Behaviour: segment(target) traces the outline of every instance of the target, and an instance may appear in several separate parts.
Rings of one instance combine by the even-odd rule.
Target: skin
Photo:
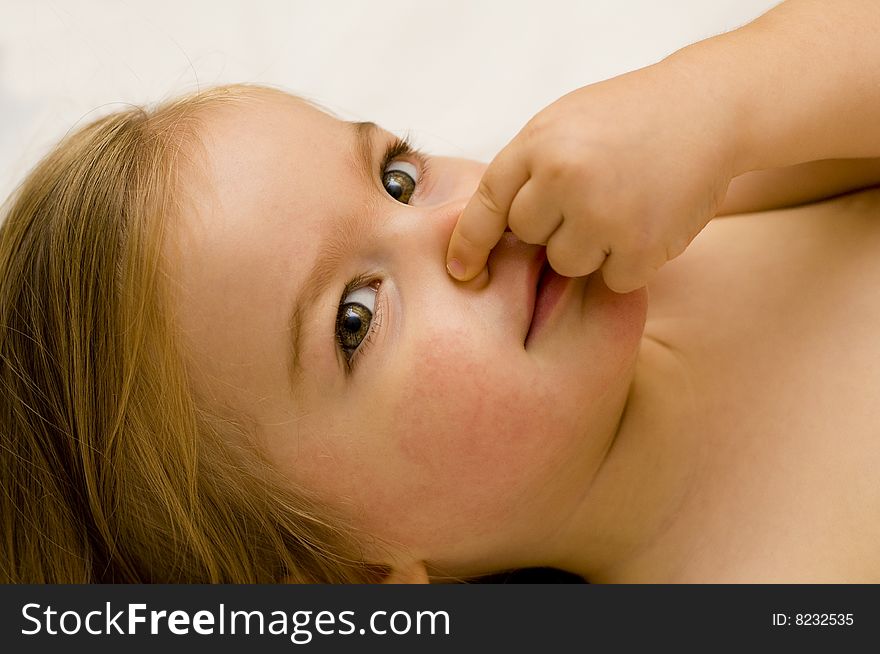
[[[596,524],[615,521],[587,502],[587,493],[620,429],[631,392],[647,308],[646,289],[620,295],[609,290],[598,275],[572,281],[547,323],[524,345],[531,317],[529,272],[540,249],[507,235],[490,256],[487,274],[465,284],[451,279],[443,259],[453,227],[485,168],[475,162],[435,157],[409,205],[395,201],[385,190],[378,172],[385,131],[375,135],[375,162],[366,179],[354,162],[353,128],[290,96],[261,90],[245,103],[210,110],[203,129],[204,155],[193,168],[189,207],[168,243],[178,294],[175,311],[199,391],[217,405],[250,416],[274,462],[297,484],[308,487],[345,510],[384,545],[375,555],[400,567],[425,560],[435,575],[468,575],[518,566],[560,564],[571,553],[560,550],[557,536],[588,511]],[[304,314],[300,358],[303,374],[292,382],[285,366],[290,337],[287,315],[324,238],[347,214],[364,213],[368,226],[343,257],[329,289]],[[382,279],[377,301],[382,325],[350,375],[334,339],[335,318],[345,283],[362,272]]]
[[[173,309],[198,393],[214,405],[250,418],[268,454],[293,484],[318,492],[376,538],[365,545],[369,560],[393,565],[390,581],[421,582],[527,566],[552,565],[597,581],[861,581],[880,578],[872,517],[880,508],[874,405],[880,382],[858,363],[880,355],[873,330],[853,331],[853,325],[880,322],[880,305],[865,301],[880,280],[876,192],[868,198],[712,221],[682,256],[663,268],[649,288],[617,295],[597,275],[573,280],[545,326],[524,345],[531,313],[529,272],[539,248],[505,235],[490,255],[486,274],[464,283],[448,276],[444,257],[452,229],[485,169],[480,163],[435,157],[407,206],[386,194],[379,172],[384,134],[377,134],[373,170],[365,177],[355,164],[351,127],[286,94],[256,90],[248,101],[213,109],[204,116],[202,157],[194,156],[187,187],[189,202],[168,241],[168,270],[178,290]],[[368,226],[346,250],[328,291],[303,314],[300,375],[291,379],[286,366],[290,307],[327,234],[356,211],[366,216]],[[333,340],[336,313],[346,282],[364,272],[381,279],[377,308],[381,327],[349,376]],[[727,203],[736,208],[760,207],[762,180],[753,176],[733,185]],[[803,169],[772,177],[798,187]],[[834,264],[817,268],[821,250]]]
[[[463,281],[475,277],[506,227],[528,243],[546,244],[549,261],[560,274],[579,277],[599,269],[609,287],[621,293],[645,286],[662,265],[679,255],[717,213],[731,180],[744,173],[829,159],[877,157],[880,152],[880,128],[876,119],[880,90],[876,62],[880,56],[880,42],[874,37],[880,24],[880,7],[875,0],[842,0],[831,12],[825,0],[788,0],[747,26],[679,50],[655,65],[574,90],[537,113],[490,164],[451,237],[446,259],[451,275]]]
[[[878,285],[876,196],[711,223],[645,287],[621,294],[610,291],[604,272],[574,279],[547,324],[524,345],[531,312],[529,271],[539,250],[497,227],[471,262],[484,271],[462,283],[446,274],[446,256],[457,221],[485,175],[482,164],[434,157],[409,206],[394,201],[382,187],[378,153],[369,175],[355,168],[352,128],[287,95],[256,91],[248,102],[210,110],[203,127],[204,158],[195,157],[188,189],[191,201],[169,243],[170,272],[179,290],[174,309],[199,394],[221,408],[249,416],[268,453],[293,484],[314,490],[376,536],[366,549],[371,560],[394,566],[393,580],[414,581],[533,565],[553,565],[598,581],[862,581],[880,578],[876,554],[880,456],[875,439],[877,379],[862,363],[879,355],[873,331],[852,328],[880,322],[880,306],[865,300]],[[638,97],[674,78],[713,92],[696,97],[725,98],[732,133],[740,136],[722,173],[754,171],[733,180],[717,213],[742,212],[812,200],[876,183],[877,160],[848,162],[843,158],[876,156],[877,85],[869,73],[876,39],[863,38],[876,11],[870,2],[848,2],[846,11],[827,13],[822,2],[788,2],[752,26],[687,48],[662,67],[635,76]],[[287,373],[288,313],[324,238],[353,213],[368,220],[346,249],[328,291],[302,313],[301,376]],[[344,284],[364,272],[380,282],[376,334],[349,376],[334,343],[334,323]],[[687,184],[694,175],[664,175],[642,163],[667,161],[669,148],[683,158],[690,149],[664,146],[664,140],[636,138],[636,146],[609,148],[630,163],[625,201],[638,191],[643,202],[632,217],[643,221],[676,180]],[[606,104],[619,135],[635,134],[621,113],[669,103],[618,102],[613,95],[635,91],[618,80]],[[536,209],[565,191],[551,183],[510,208],[519,231]],[[638,230],[625,271],[654,270]],[[673,124],[680,111],[659,121],[667,135],[680,132]],[[616,170],[605,158],[592,172]],[[649,143],[660,143],[656,156],[644,156]],[[618,215],[612,204],[596,215]],[[696,140],[714,147],[723,138]]]

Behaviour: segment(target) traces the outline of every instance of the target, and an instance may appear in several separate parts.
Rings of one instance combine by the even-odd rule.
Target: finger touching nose
[[[478,190],[468,203],[458,220],[451,234],[446,259],[447,269],[452,276],[460,281],[467,281],[474,278],[485,266],[490,251],[497,243],[507,226],[507,214],[485,199],[485,193]]]
[[[460,208],[455,213],[451,223],[453,226],[451,230],[447,227],[446,235],[443,240],[445,246],[448,242],[446,265],[447,272],[458,282],[464,282],[469,288],[476,289],[482,288],[488,281],[488,269],[486,263],[488,256],[488,251],[483,255],[481,264],[474,267],[467,275],[455,274],[460,272],[464,261],[473,261],[473,253],[472,246],[465,241],[464,247],[468,249],[464,253],[454,254],[450,261],[449,253],[453,252],[454,244],[458,239],[467,238],[454,234],[460,225],[463,212]]]
[[[527,171],[521,169],[507,150],[503,150],[485,170],[476,191],[463,210],[451,234],[446,259],[447,271],[460,282],[471,280],[484,269],[490,252],[507,229],[509,208],[517,192],[528,177]]]

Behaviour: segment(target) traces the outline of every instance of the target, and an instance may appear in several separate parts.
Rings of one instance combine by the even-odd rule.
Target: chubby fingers
[[[606,221],[564,220],[547,240],[547,259],[553,269],[560,275],[571,277],[583,277],[600,269],[607,288],[617,293],[627,293],[646,286],[660,267],[668,260],[668,250],[659,239],[647,230],[616,228]]]
[[[602,267],[603,278],[607,287],[617,293],[628,293],[645,286],[649,283],[656,273],[667,261],[664,248],[657,247],[632,250],[617,249],[612,251],[608,256]]]
[[[565,277],[583,277],[600,268],[605,260],[609,249],[606,245],[607,241],[595,231],[587,232],[585,223],[574,220],[563,220],[561,224],[548,239],[546,251],[548,262],[555,272]]]
[[[477,190],[471,198],[460,216],[450,238],[446,259],[447,269],[451,275],[461,281],[471,280],[484,268],[489,254],[506,230],[510,206],[517,192],[529,178],[529,173],[520,155],[515,139],[496,156],[484,173]]]

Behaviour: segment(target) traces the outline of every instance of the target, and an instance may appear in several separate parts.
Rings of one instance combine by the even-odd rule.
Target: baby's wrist
[[[727,67],[724,60],[729,56],[713,38],[682,49],[671,55],[659,64],[674,69],[686,81],[687,89],[682,91],[697,99],[699,119],[705,119],[706,133],[701,137],[717,152],[718,163],[731,178],[758,167],[761,155],[752,136],[755,130],[754,113],[746,86],[738,81],[738,75]]]

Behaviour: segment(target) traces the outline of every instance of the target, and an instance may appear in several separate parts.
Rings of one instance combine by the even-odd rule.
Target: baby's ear
[[[423,562],[419,561],[415,561],[410,563],[394,566],[382,582],[384,584],[430,584],[426,568]]]

